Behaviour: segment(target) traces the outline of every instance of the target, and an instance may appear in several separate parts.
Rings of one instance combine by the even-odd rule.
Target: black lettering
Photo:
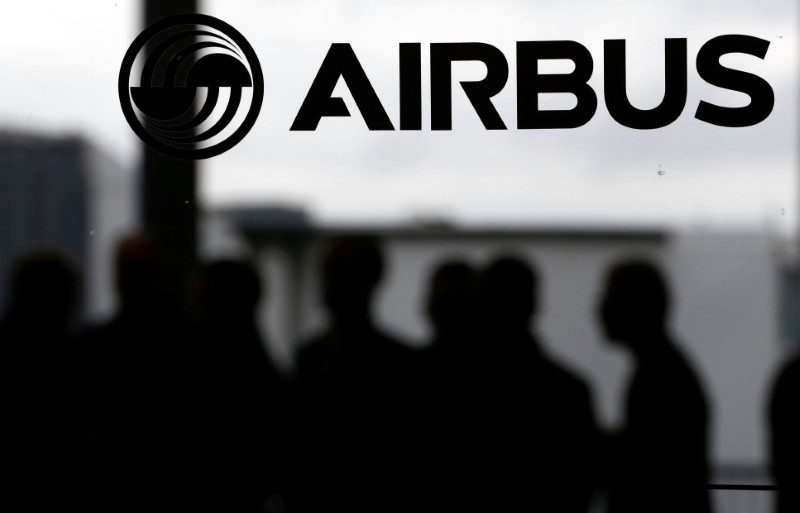
[[[724,67],[719,62],[721,56],[730,53],[742,53],[755,56],[761,59],[765,58],[770,42],[752,36],[738,35],[722,35],[709,40],[698,52],[696,63],[698,73],[707,83],[723,88],[744,93],[750,97],[749,105],[742,107],[722,107],[703,101],[699,103],[695,116],[699,120],[719,126],[728,127],[743,127],[755,125],[766,119],[774,108],[774,93],[770,85],[761,77],[745,72]]]
[[[322,117],[351,116],[342,98],[331,96],[340,77],[344,79],[369,130],[394,130],[393,126],[368,78],[350,45],[345,43],[333,43],[329,50],[290,129],[294,131],[314,131]]]
[[[400,130],[421,130],[422,109],[421,104],[421,45],[417,43],[400,43]]]
[[[597,97],[594,91],[587,83],[593,72],[593,61],[590,52],[582,45],[573,41],[527,41],[517,43],[517,125],[520,129],[574,128],[584,125],[593,117],[597,107]],[[539,93],[571,93],[577,98],[577,105],[571,110],[539,110]],[[539,74],[538,67],[539,61],[544,59],[567,59],[574,62],[575,68],[570,74]]]
[[[451,85],[452,75],[451,62],[456,61],[481,61],[487,66],[487,75],[483,80],[472,82],[461,81],[461,85],[469,100],[485,127],[490,130],[504,130],[506,126],[491,102],[491,98],[501,91],[507,82],[509,70],[508,64],[502,52],[495,47],[484,43],[433,43],[430,47],[431,93],[431,130],[452,130],[452,104]]]
[[[606,40],[604,46],[605,71],[604,77],[605,101],[609,114],[621,125],[636,129],[654,129],[664,127],[675,121],[680,115],[685,107],[687,95],[687,39],[665,39],[665,85],[664,96],[660,104],[653,109],[643,110],[633,107],[627,97],[625,44],[625,40]]]

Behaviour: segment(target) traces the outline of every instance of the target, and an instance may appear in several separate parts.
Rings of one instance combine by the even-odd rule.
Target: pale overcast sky
[[[237,202],[297,202],[322,220],[401,220],[416,216],[440,216],[467,223],[640,222],[673,226],[743,226],[792,231],[798,218],[797,139],[800,20],[796,0],[660,1],[422,1],[410,0],[371,2],[355,0],[274,1],[204,0],[202,10],[235,26],[250,42],[262,62],[266,86],[264,106],[252,132],[235,148],[202,164],[201,197],[210,207]],[[4,71],[0,89],[0,128],[82,133],[120,161],[136,162],[137,142],[120,111],[116,84],[120,61],[139,29],[141,2],[128,0],[15,2],[0,22],[0,63]],[[423,46],[423,130],[419,132],[368,132],[345,87],[337,87],[354,117],[324,119],[316,132],[289,132],[289,127],[331,42],[351,43],[396,127],[398,118],[398,43],[419,41]],[[575,130],[515,130],[515,41],[573,39],[591,50],[595,66],[590,84],[599,94],[598,112],[588,124]],[[429,130],[427,44],[469,41],[490,43],[503,51],[512,69],[507,86],[493,101],[510,130],[486,132],[459,87],[453,90],[454,130],[434,133]],[[767,120],[751,128],[719,128],[692,117],[700,99],[730,106],[742,105],[746,96],[717,89],[701,80],[693,66],[698,49],[713,36],[736,33],[756,36],[771,42],[765,60],[744,56],[726,58],[723,62],[766,78],[775,91],[775,109]],[[656,106],[663,93],[663,40],[678,37],[688,38],[689,88],[686,108],[676,123],[661,129],[640,132],[617,125],[609,116],[602,99],[603,39],[627,39],[630,98],[640,108]],[[481,65],[455,64],[454,80],[481,79],[485,71]],[[571,105],[555,99],[552,107]]]

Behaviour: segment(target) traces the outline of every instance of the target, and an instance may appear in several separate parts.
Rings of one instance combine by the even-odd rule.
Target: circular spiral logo
[[[207,15],[188,13],[166,17],[148,27],[134,40],[123,59],[118,84],[121,106],[128,123],[137,135],[152,148],[168,156],[185,159],[204,159],[218,155],[230,149],[245,137],[256,121],[263,101],[264,87],[261,66],[253,49],[241,34],[225,22]]]

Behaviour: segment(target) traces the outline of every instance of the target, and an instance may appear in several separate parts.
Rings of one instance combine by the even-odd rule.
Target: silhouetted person
[[[269,358],[257,322],[257,308],[262,295],[261,280],[255,268],[248,262],[220,259],[201,268],[199,283],[199,316],[193,339],[193,381],[190,437],[193,442],[187,456],[192,462],[192,474],[202,478],[213,478],[227,482],[238,480],[275,480],[283,477],[287,464],[285,450],[287,433],[285,404],[280,379]],[[205,504],[218,498],[217,509],[243,511],[261,509],[267,491],[255,484],[227,494],[225,486],[218,490],[224,494],[216,495],[209,489],[204,498]]]
[[[300,395],[299,467],[305,483],[329,483],[328,492],[310,491],[320,502],[316,505],[307,505],[308,509],[328,508],[338,500],[331,496],[347,496],[346,507],[352,508],[356,499],[366,510],[369,494],[381,492],[389,481],[405,478],[407,432],[403,423],[408,421],[408,381],[412,379],[410,351],[398,340],[378,328],[372,320],[371,302],[384,268],[383,258],[376,239],[364,237],[344,237],[327,241],[322,256],[322,296],[329,319],[328,329],[303,346],[297,357],[297,378]]]
[[[75,310],[79,288],[78,275],[70,261],[56,251],[43,249],[31,252],[16,261],[11,272],[8,308],[0,322],[0,384],[2,451],[0,462],[7,476],[38,476],[68,475],[72,469],[77,441],[77,422],[75,418],[75,391],[72,387],[73,370],[71,321]]]
[[[95,450],[94,471],[102,475],[128,475],[139,478],[174,474],[180,462],[178,447],[184,437],[185,426],[179,424],[185,417],[186,376],[187,330],[174,299],[165,293],[162,256],[154,241],[147,236],[135,235],[123,240],[116,252],[116,282],[120,309],[111,321],[87,332],[83,340],[83,382],[86,422],[92,430]]]
[[[776,513],[787,513],[800,511],[800,409],[798,409],[798,398],[800,398],[800,358],[794,357],[781,369],[774,384],[769,405],[771,463],[773,477],[776,485],[780,487],[777,496]]]
[[[675,343],[667,327],[667,318],[670,304],[667,286],[660,272],[653,264],[643,261],[631,261],[614,265],[608,274],[601,306],[601,320],[607,338],[630,351],[635,361],[635,369],[627,394],[625,427],[612,441],[606,462],[612,484],[608,499],[608,513],[675,512],[706,513],[710,511],[708,494],[703,488],[707,483],[708,472],[707,461],[708,414],[706,396],[695,371]]]
[[[441,263],[433,272],[427,302],[427,312],[432,324],[434,333],[430,349],[431,355],[440,352],[446,355],[453,354],[457,356],[474,351],[477,323],[475,317],[477,310],[478,274],[468,263],[453,260]]]
[[[201,314],[197,329],[197,338],[200,360],[197,372],[202,388],[202,427],[208,446],[200,449],[211,474],[255,477],[275,474],[276,454],[270,454],[269,448],[283,442],[274,438],[278,435],[275,427],[286,421],[279,405],[280,385],[279,377],[270,360],[256,322],[256,313],[261,294],[260,279],[255,269],[248,263],[224,260],[211,263],[204,268],[201,279]]]
[[[449,260],[439,263],[432,272],[426,304],[428,314],[433,330],[433,336],[428,347],[421,356],[422,380],[416,393],[420,424],[426,426],[424,431],[417,431],[418,440],[414,441],[417,462],[413,472],[431,484],[446,480],[455,481],[457,475],[470,466],[467,461],[470,454],[465,448],[474,443],[466,426],[472,421],[471,414],[480,360],[481,340],[478,331],[477,312],[478,273],[468,264],[458,260]]]
[[[505,256],[493,260],[483,272],[480,302],[483,314],[485,354],[479,371],[482,385],[475,397],[476,413],[475,423],[479,430],[475,435],[474,453],[476,457],[476,475],[481,476],[493,491],[494,507],[498,510],[521,507],[533,511],[586,512],[592,491],[590,471],[594,462],[596,434],[589,389],[584,382],[548,357],[542,349],[537,336],[531,333],[531,324],[538,309],[538,279],[531,266],[520,258]]]

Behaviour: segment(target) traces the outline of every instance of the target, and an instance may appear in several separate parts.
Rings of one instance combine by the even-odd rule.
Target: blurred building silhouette
[[[319,297],[318,253],[326,237],[345,235],[381,236],[388,261],[385,279],[376,296],[375,315],[379,322],[420,346],[430,338],[430,326],[425,311],[425,296],[430,273],[441,260],[456,258],[481,266],[506,249],[537,262],[543,283],[540,326],[546,351],[560,362],[588,377],[593,387],[596,414],[601,424],[611,429],[623,423],[621,401],[631,364],[621,353],[608,350],[595,319],[598,293],[605,268],[614,261],[631,255],[657,260],[670,275],[674,293],[673,325],[681,340],[691,341],[692,346],[681,348],[693,359],[706,384],[711,403],[711,455],[715,473],[712,480],[749,476],[747,482],[760,482],[765,478],[766,460],[762,406],[774,369],[786,351],[779,327],[781,307],[781,262],[775,239],[761,232],[672,232],[657,228],[618,227],[496,226],[457,228],[441,223],[382,226],[318,225],[300,209],[289,207],[239,207],[216,211],[211,219],[228,227],[227,238],[236,239],[236,232],[242,235],[239,246],[249,246],[271,286],[261,314],[272,341],[271,351],[278,364],[290,370],[294,344],[325,323]]]
[[[0,130],[0,240],[4,241],[0,247],[0,311],[6,303],[8,269],[14,259],[32,248],[47,246],[59,248],[72,256],[81,268],[84,274],[82,315],[94,318],[110,313],[113,304],[112,289],[112,251],[119,238],[134,226],[138,197],[134,174],[85,139],[77,136],[53,136]]]

